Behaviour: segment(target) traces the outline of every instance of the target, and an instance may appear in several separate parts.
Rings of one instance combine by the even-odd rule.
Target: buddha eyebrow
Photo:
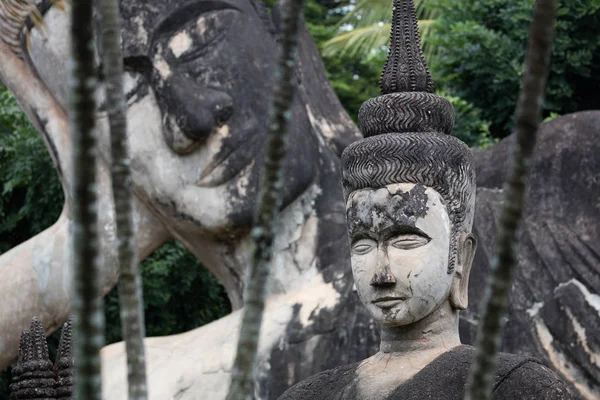
[[[358,230],[360,231],[354,232],[351,235],[351,242],[352,244],[356,242],[357,241],[365,239],[377,240],[376,235],[368,231],[362,230]]]
[[[194,18],[195,18],[204,13],[212,11],[231,9],[239,11],[243,11],[233,3],[226,0],[207,0],[186,4],[164,18],[157,26],[156,30],[159,34],[163,34],[176,31],[184,24]]]
[[[386,239],[391,238],[395,236],[406,234],[412,234],[421,236],[428,239],[432,238],[422,230],[415,226],[407,225],[401,225],[399,226],[392,226],[384,228],[382,231],[378,232],[379,236]]]
[[[375,230],[371,231],[363,229],[359,229],[351,234],[351,243],[353,244],[358,241],[364,239],[369,239],[377,241],[382,239],[385,240],[401,235],[412,234],[421,236],[431,241],[431,237],[422,230],[415,226],[405,225],[399,226],[390,226],[385,228],[380,231]]]

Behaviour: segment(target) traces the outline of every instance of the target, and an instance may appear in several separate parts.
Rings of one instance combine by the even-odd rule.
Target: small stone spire
[[[434,84],[426,63],[421,47],[417,18],[413,0],[393,0],[393,14],[389,54],[383,70],[380,85],[382,94],[405,92],[434,92]]]
[[[19,353],[19,360],[11,386],[11,399],[18,399],[55,400],[55,381],[45,336],[45,332],[41,322],[38,318],[34,318],[31,323],[29,330],[25,330],[21,337]]]
[[[21,376],[23,372],[23,367],[22,369],[23,364],[26,360],[29,349],[30,341],[30,333],[28,329],[26,329],[21,333],[18,355],[18,360],[17,365],[13,368],[12,373],[12,382],[13,384],[19,381]],[[11,383],[11,392],[13,385]]]
[[[54,366],[54,373],[56,377],[56,399],[65,400],[71,400],[73,397],[73,387],[74,383],[73,372],[73,365],[74,361],[72,347],[72,335],[73,317],[72,315],[63,326],[61,336]]]

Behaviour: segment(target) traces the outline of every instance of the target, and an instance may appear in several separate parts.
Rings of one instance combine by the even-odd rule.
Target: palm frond
[[[343,33],[323,43],[322,52],[325,57],[333,56],[346,56],[367,58],[373,52],[384,48],[389,45],[389,34],[391,27],[391,23],[383,23],[379,23],[364,27],[354,29],[351,31]],[[419,20],[419,27],[422,33],[422,36],[426,36],[429,32],[435,20]],[[424,50],[427,57],[430,55],[432,49],[425,45]]]
[[[323,56],[340,56],[345,55],[366,58],[374,51],[376,51],[389,44],[389,34],[391,26],[393,0],[360,0],[351,11],[346,14],[340,21],[337,26],[340,31],[338,35],[323,44]],[[431,0],[415,0],[415,5],[422,37],[426,38],[437,16],[437,10],[431,6]],[[427,58],[433,54],[434,50],[425,44],[424,51]]]
[[[337,36],[324,43],[322,50],[324,56],[346,55],[351,56],[361,55],[366,56],[370,52],[385,46],[389,43],[389,33],[391,26],[390,22],[386,24],[382,23],[355,29]]]

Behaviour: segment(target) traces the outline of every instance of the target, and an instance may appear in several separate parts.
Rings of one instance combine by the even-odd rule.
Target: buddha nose
[[[233,110],[233,101],[230,95],[223,91],[199,85],[193,80],[181,74],[174,74],[163,82],[159,91],[160,102],[162,107],[174,120],[177,126],[185,136],[194,141],[203,141],[218,127],[223,125],[231,117]]]
[[[371,286],[380,287],[390,287],[395,285],[397,281],[390,268],[390,261],[386,249],[379,246],[377,252],[377,267],[375,272],[370,283]]]

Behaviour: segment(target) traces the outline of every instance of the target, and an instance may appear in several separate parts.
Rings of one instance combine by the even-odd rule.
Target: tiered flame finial
[[[406,92],[434,92],[434,83],[426,63],[421,47],[416,11],[412,0],[394,0],[392,27],[388,57],[383,70],[380,86],[383,94]]]
[[[24,331],[21,338],[19,353],[19,363],[15,371],[13,378],[13,382],[10,387],[11,391],[11,399],[24,399],[55,400],[55,381],[44,331],[41,321],[37,318],[32,319],[29,330]]]
[[[72,317],[63,327],[56,363],[54,367],[49,357],[49,353],[43,326],[39,318],[33,318],[29,328],[23,331],[20,341],[18,365],[12,371],[12,382],[10,386],[11,400],[59,400],[72,400],[73,379],[72,328]]]

